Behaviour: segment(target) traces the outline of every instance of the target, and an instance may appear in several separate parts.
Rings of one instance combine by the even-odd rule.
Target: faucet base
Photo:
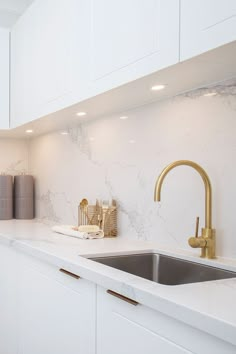
[[[205,258],[212,259],[216,258],[215,255],[215,229],[207,228],[203,228],[202,231],[202,235],[199,237],[193,237],[189,238],[188,242],[191,247],[194,248],[201,248],[201,258]]]
[[[202,231],[202,236],[205,240],[206,241],[206,245],[205,247],[201,249],[201,258],[205,258],[212,259],[216,258],[215,253],[215,233],[216,235],[215,229],[203,228]]]

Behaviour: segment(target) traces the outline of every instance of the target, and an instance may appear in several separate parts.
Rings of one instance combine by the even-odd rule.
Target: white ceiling
[[[2,27],[11,28],[17,20],[18,18],[26,9],[33,1],[34,0],[0,0],[0,27]]]

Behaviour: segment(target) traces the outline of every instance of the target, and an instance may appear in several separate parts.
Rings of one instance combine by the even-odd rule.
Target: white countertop
[[[57,266],[62,267],[104,287],[120,293],[154,309],[231,343],[236,345],[236,278],[230,279],[206,282],[173,286],[167,286],[150,281],[89,260],[83,257],[121,254],[140,253],[148,251],[164,254],[221,268],[236,271],[236,259],[222,259],[208,260],[200,259],[190,252],[167,249],[162,249],[154,242],[125,240],[124,238],[92,240],[82,240],[53,233],[48,226],[34,221],[13,221],[0,221],[0,242],[13,248],[21,250],[30,255],[41,259]]]

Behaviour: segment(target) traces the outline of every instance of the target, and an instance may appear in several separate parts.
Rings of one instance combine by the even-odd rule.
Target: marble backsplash
[[[17,139],[13,139],[1,138],[0,141],[0,173],[10,174],[11,175],[15,175],[29,171],[28,170],[28,141],[21,140]]]
[[[155,103],[124,113],[129,119],[121,120],[118,114],[88,122],[85,117],[83,122],[68,128],[67,135],[56,132],[33,139],[29,144],[29,171],[35,175],[37,200],[36,206],[37,218],[44,222],[77,224],[77,208],[81,199],[85,197],[91,202],[100,199],[115,199],[119,206],[119,237],[133,239],[157,240],[162,245],[190,250],[187,241],[188,237],[194,234],[196,216],[200,216],[200,225],[204,227],[204,187],[200,176],[191,168],[182,166],[175,169],[168,175],[163,185],[161,203],[153,203],[154,186],[158,175],[167,164],[179,159],[188,159],[199,163],[207,172],[212,182],[213,194],[213,225],[217,231],[217,254],[236,258],[236,221],[234,205],[236,198],[236,168],[234,159],[236,152],[236,80],[232,80],[213,87],[200,89],[160,102]],[[204,94],[216,92],[214,96]],[[192,252],[199,253],[199,249]]]

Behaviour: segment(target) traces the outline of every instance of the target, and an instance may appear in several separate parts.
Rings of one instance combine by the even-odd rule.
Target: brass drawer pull
[[[80,276],[77,275],[66,270],[61,268],[60,270],[59,268],[59,271],[76,279],[80,279]]]
[[[133,305],[136,306],[139,304],[138,302],[134,300],[124,296],[111,290],[107,290],[107,293],[116,297],[124,301],[128,302],[128,303]]]

